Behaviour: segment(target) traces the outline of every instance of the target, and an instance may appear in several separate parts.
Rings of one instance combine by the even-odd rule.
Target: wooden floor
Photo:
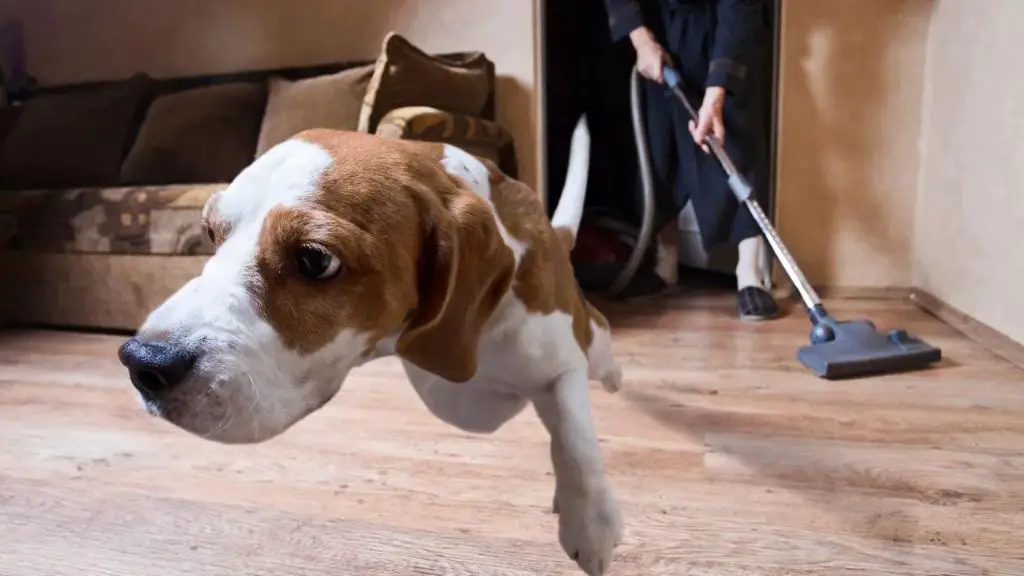
[[[594,385],[593,401],[611,478],[622,503],[627,529],[612,575],[1024,575],[1024,373],[906,303],[849,301],[831,304],[839,316],[871,316],[881,328],[900,325],[942,347],[948,359],[928,372],[839,383],[818,380],[795,363],[795,349],[805,341],[807,326],[799,310],[779,321],[751,325],[734,319],[732,298],[694,296],[612,310],[616,351],[626,367],[625,389],[613,397]],[[427,415],[393,361],[380,361],[359,370],[330,404],[280,438],[260,446],[224,447],[193,438],[143,414],[114,355],[119,338],[47,331],[0,335],[0,572],[3,576],[422,575],[447,574],[578,575],[557,544],[555,517],[549,513],[553,487],[545,433],[530,411],[491,438],[458,433]]]

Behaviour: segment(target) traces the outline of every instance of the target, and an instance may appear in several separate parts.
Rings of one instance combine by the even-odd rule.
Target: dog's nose
[[[119,360],[128,369],[131,380],[136,389],[146,397],[170,390],[182,382],[193,368],[196,360],[195,354],[180,346],[165,342],[144,342],[132,337],[122,344],[118,351]]]

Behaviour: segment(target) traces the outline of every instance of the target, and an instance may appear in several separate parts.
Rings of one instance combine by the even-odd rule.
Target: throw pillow
[[[262,82],[238,82],[189,89],[164,95],[154,101],[147,114],[137,139],[121,169],[121,183],[140,185],[229,182],[253,160],[261,118],[266,102],[266,90]]]
[[[138,74],[128,79],[92,88],[40,95],[29,99],[24,103],[18,118],[0,146],[0,180],[5,188],[47,188],[109,186],[118,185],[121,164],[135,137],[155,82],[146,74]]]
[[[341,71],[337,73],[292,81],[277,77],[268,80],[268,99],[257,147],[257,155],[263,154],[266,150],[304,130],[314,128],[325,128],[354,131],[357,127],[363,98],[374,69],[372,64]]]
[[[409,106],[423,106],[469,116],[480,116],[484,111],[493,90],[494,78],[493,65],[482,52],[470,52],[447,58],[429,55],[398,34],[393,32],[386,36],[381,54],[375,64],[374,73],[368,87],[360,115],[358,129],[362,132],[373,133],[382,117],[394,109]]]
[[[4,141],[12,129],[22,109],[22,106],[9,104],[0,106],[0,149],[2,149]]]

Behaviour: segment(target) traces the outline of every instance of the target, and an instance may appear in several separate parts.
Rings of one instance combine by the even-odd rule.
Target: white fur
[[[221,216],[229,221],[260,225],[271,208],[281,205],[294,205],[306,198],[315,190],[319,180],[333,162],[332,156],[319,145],[303,140],[287,140],[273,147],[242,171],[218,198],[217,209]]]
[[[292,205],[311,194],[333,159],[325,149],[305,141],[289,140],[271,149],[240,173],[228,188],[217,194],[218,217],[231,223],[231,232],[208,261],[202,272],[150,313],[137,334],[141,340],[156,339],[167,333],[185,347],[201,346],[204,352],[188,382],[183,385],[182,402],[151,408],[181,427],[212,440],[227,442],[247,442],[275,436],[318,407],[337,391],[347,372],[361,360],[360,355],[369,342],[366,335],[344,329],[333,342],[311,355],[302,356],[288,349],[274,330],[260,315],[246,286],[256,254],[259,235],[268,212],[275,206]],[[197,397],[202,410],[192,405]]]
[[[370,359],[362,355],[368,342],[366,335],[345,331],[331,344],[311,356],[300,356],[287,350],[272,329],[260,316],[245,287],[245,271],[252,263],[264,218],[273,206],[297,202],[310,193],[331,160],[326,151],[313,144],[291,140],[268,151],[241,174],[217,200],[218,213],[233,223],[233,232],[213,256],[202,273],[152,313],[139,333],[143,337],[172,333],[193,343],[205,338],[206,353],[192,380],[203,383],[226,409],[190,407],[197,417],[176,419],[181,426],[220,441],[259,441],[278,434],[332,397],[352,367]],[[589,576],[601,575],[610,567],[612,551],[622,538],[622,522],[613,492],[606,477],[589,404],[588,379],[598,379],[612,392],[620,387],[621,371],[611,355],[610,333],[592,321],[593,340],[588,350],[582,350],[574,337],[572,316],[563,312],[533,313],[509,290],[485,328],[478,346],[478,373],[468,382],[454,384],[403,360],[409,380],[429,410],[440,419],[465,431],[492,433],[532,403],[551,437],[551,454],[556,477],[554,509],[559,513],[559,536],[563,548]],[[585,197],[590,140],[582,120],[574,135],[569,174],[557,211],[560,224],[577,231]],[[471,154],[452,146],[444,146],[443,169],[466,180],[477,195],[492,201],[488,169]],[[531,246],[512,237],[494,210],[495,223],[519,266]],[[374,357],[393,355],[397,333],[377,343]],[[211,432],[211,413],[227,422]]]
[[[566,227],[570,229],[575,240],[582,218],[588,182],[590,159],[590,135],[586,117],[582,116],[574,129],[570,147],[570,158],[566,174],[566,178],[559,201],[551,219],[553,227]]]

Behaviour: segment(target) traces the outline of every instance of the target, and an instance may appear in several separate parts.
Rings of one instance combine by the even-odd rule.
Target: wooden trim
[[[853,286],[815,285],[811,286],[820,298],[839,299],[907,300],[911,298],[913,288],[909,287],[875,286]],[[799,300],[799,295],[783,269],[773,255],[773,271],[778,275],[778,279],[773,282],[775,292],[785,298],[793,298]]]
[[[862,299],[885,300],[910,300],[913,289],[909,287],[858,286],[814,286],[816,290],[822,298],[837,299]]]
[[[782,113],[785,106],[786,91],[782,84],[786,69],[785,53],[786,25],[788,10],[793,9],[786,0],[778,0],[776,8],[775,21],[774,90],[773,128],[774,132],[772,140],[772,200],[770,208],[772,223],[780,237],[783,224],[782,211],[783,182],[780,167],[781,159],[784,154],[784,140],[785,136]],[[779,264],[773,253],[768,256],[770,263],[769,280],[773,287],[795,292],[784,270]]]
[[[919,307],[961,332],[966,336],[1019,368],[1024,369],[1024,343],[1018,342],[1006,335],[945,302],[927,291],[915,287],[911,292],[910,300]]]
[[[546,39],[546,31],[545,4],[547,0],[533,0],[534,44],[534,97],[536,132],[535,141],[535,176],[537,180],[535,184],[535,190],[546,209],[549,200],[547,187],[548,177],[548,158],[547,91],[545,79],[547,70],[545,65],[547,48]]]
[[[781,137],[781,108],[782,98],[781,81],[782,59],[782,20],[784,0],[774,0],[772,23],[773,47],[771,93],[771,103],[769,165],[768,216],[771,223],[778,231],[778,200],[780,187],[779,178],[779,144]],[[768,281],[773,284],[779,276],[777,271],[773,268],[774,257],[770,249],[766,251],[761,264],[769,271]]]

